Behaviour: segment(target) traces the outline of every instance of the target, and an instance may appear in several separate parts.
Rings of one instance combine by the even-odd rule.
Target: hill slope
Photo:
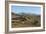
[[[22,13],[18,13],[20,14],[11,14],[16,16],[16,18],[12,18],[12,26],[13,28],[20,27],[39,27],[40,25],[40,15],[30,14]],[[12,17],[14,17],[13,15]]]

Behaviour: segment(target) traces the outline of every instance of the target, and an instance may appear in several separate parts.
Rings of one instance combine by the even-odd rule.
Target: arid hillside
[[[12,28],[23,27],[39,27],[40,25],[40,15],[33,14],[21,13],[16,14],[12,12],[11,15],[12,13]]]

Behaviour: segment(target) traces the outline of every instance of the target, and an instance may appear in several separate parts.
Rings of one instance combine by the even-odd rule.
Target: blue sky
[[[15,5],[11,6],[12,8],[11,7],[12,12],[17,13],[23,13],[21,12],[26,13],[31,13],[35,14],[40,15],[41,9],[41,7],[37,7],[31,6],[13,6]]]

